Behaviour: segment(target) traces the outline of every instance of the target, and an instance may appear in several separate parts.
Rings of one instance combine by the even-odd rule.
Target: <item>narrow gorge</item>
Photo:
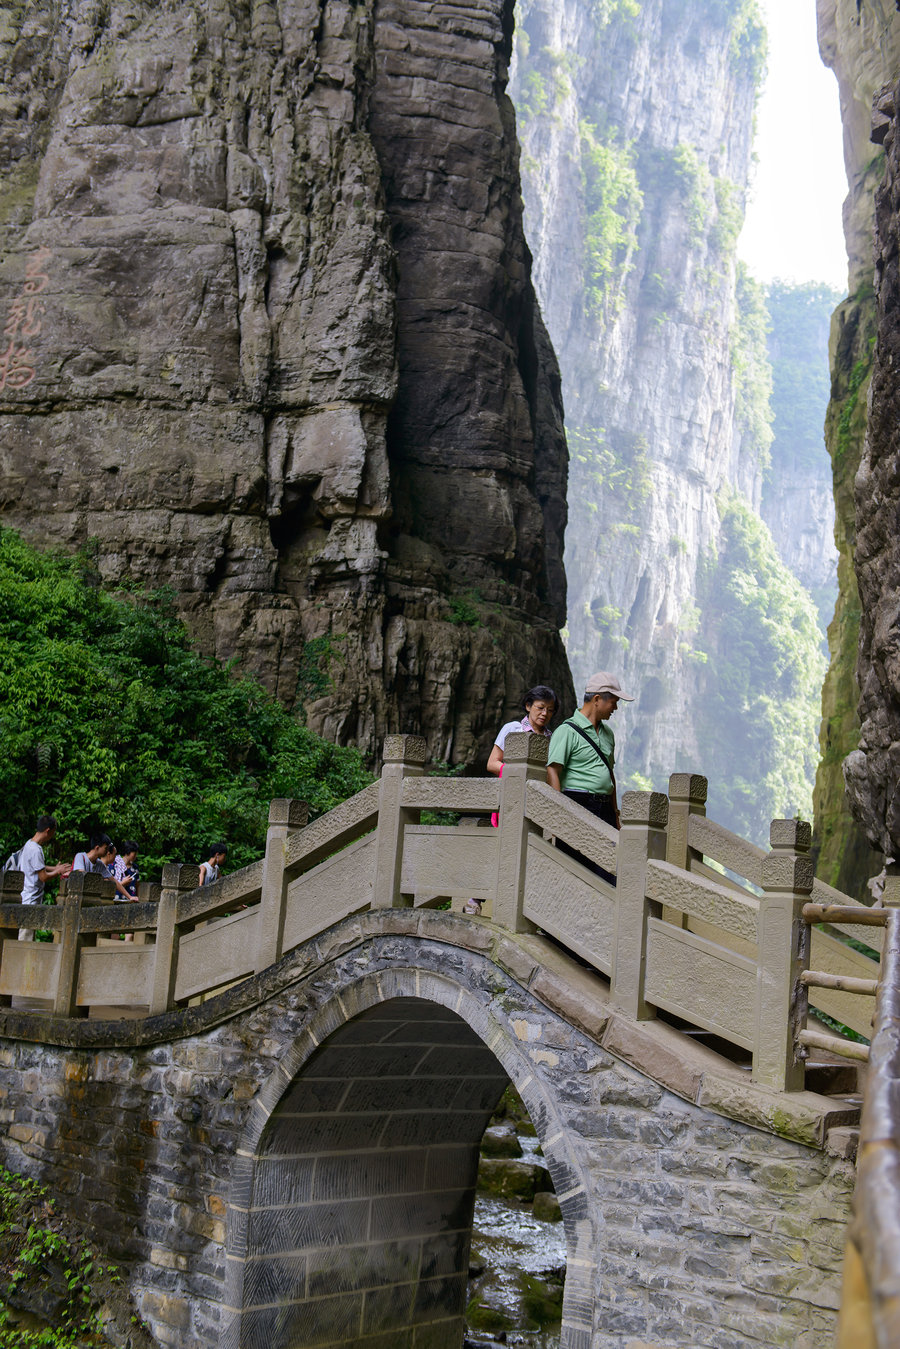
[[[806,427],[803,446],[786,433],[773,444],[767,297],[735,257],[750,175],[754,106],[765,61],[765,35],[756,5],[743,0],[522,0],[512,93],[519,117],[527,233],[535,253],[535,282],[561,364],[571,464],[566,562],[570,590],[567,645],[577,683],[596,667],[620,668],[636,706],[617,727],[624,776],[632,785],[663,789],[672,770],[700,771],[710,778],[710,812],[738,831],[761,842],[773,815],[809,814],[816,757],[824,623],[832,595],[831,508],[826,454]],[[790,297],[771,297],[775,361],[782,309],[790,319]],[[803,327],[802,344],[817,341],[825,364],[821,334]],[[798,340],[782,323],[783,345]]]

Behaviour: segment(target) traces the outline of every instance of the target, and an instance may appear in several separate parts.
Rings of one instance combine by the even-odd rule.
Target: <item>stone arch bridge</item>
[[[83,876],[56,909],[21,907],[9,875],[0,898],[0,1093],[8,1163],[45,1181],[122,1265],[142,1313],[160,1343],[241,1349],[334,1346],[373,1349],[442,1349],[461,1345],[479,1139],[509,1081],[529,1108],[563,1212],[568,1259],[560,1345],[822,1346],[833,1334],[853,1177],[852,1148],[859,1107],[846,1069],[814,1061],[823,1033],[807,1024],[807,996],[849,1026],[871,1017],[872,987],[846,995],[858,974],[809,972],[810,949],[820,965],[874,961],[810,926],[811,907],[844,899],[813,882],[804,826],[776,820],[767,854],[705,819],[705,780],[676,774],[668,794],[626,794],[619,835],[544,784],[539,739],[510,736],[503,781],[423,778],[424,744],[412,737],[389,738],[381,781],[310,825],[298,803],[273,802],[265,859],[213,887],[197,890],[197,868],[166,867],[159,898],[123,909],[106,903],[97,879]],[[553,845],[557,838],[617,877],[613,887]],[[422,826],[422,809],[463,812],[457,826]],[[53,927],[53,943],[15,941],[17,928]],[[487,901],[483,919],[455,913],[473,895]],[[499,829],[480,828],[473,818],[499,809]],[[135,942],[109,940],[131,928]]]

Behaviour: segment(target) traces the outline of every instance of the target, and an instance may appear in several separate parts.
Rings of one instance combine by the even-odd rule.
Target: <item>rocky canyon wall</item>
[[[807,811],[814,768],[820,667],[815,613],[760,518],[762,485],[771,442],[766,320],[761,290],[740,271],[735,254],[749,176],[754,103],[764,56],[764,35],[755,5],[736,0],[520,0],[516,63],[512,87],[519,125],[527,234],[534,253],[537,290],[561,364],[571,459],[566,565],[569,583],[568,649],[577,684],[594,668],[617,668],[638,701],[616,719],[622,774],[632,785],[665,788],[670,771],[691,769],[710,776],[710,813],[764,841],[771,815]],[[795,516],[809,524],[809,474],[794,473],[798,502],[770,512],[787,553]],[[806,559],[814,569],[822,561],[812,544]],[[776,492],[791,472],[780,468]]]
[[[535,300],[522,227],[514,117],[504,90],[512,37],[512,0],[364,0],[207,0],[50,3],[8,4],[0,18],[0,300],[5,350],[0,358],[0,520],[41,544],[92,548],[105,582],[171,587],[203,649],[257,673],[289,706],[299,701],[313,730],[376,755],[385,732],[423,732],[436,759],[469,760],[486,753],[493,734],[529,683],[546,680],[572,696],[559,630],[565,619],[566,458],[557,367]]]
[[[853,795],[861,801],[860,762],[856,752],[860,734],[857,664],[860,636],[861,601],[854,564],[858,524],[869,512],[866,494],[873,481],[863,482],[859,508],[854,500],[854,484],[862,460],[877,326],[874,280],[873,224],[876,193],[884,173],[884,152],[871,138],[874,96],[900,72],[900,16],[891,0],[817,0],[819,46],[823,61],[834,70],[838,82],[844,135],[844,154],[849,190],[844,207],[844,226],[848,257],[848,297],[833,314],[830,348],[832,391],[826,422],[826,437],[833,464],[839,592],[834,618],[829,630],[830,664],[823,691],[822,756],[816,780],[814,799],[819,875],[843,889],[863,896],[865,880],[880,866],[869,845],[880,848],[883,829],[872,827],[870,811],[862,809],[863,827],[850,815],[845,795],[843,765],[849,754],[858,783]],[[869,647],[859,664],[864,685],[871,677]]]
[[[900,104],[900,59],[894,66],[895,80],[877,96],[873,132],[885,151],[885,176],[875,198],[875,290],[877,327],[873,354],[868,416],[862,457],[855,481],[856,527],[855,565],[860,599],[860,632],[858,665],[860,733],[858,747],[843,761],[847,792],[854,815],[872,848],[878,849],[890,859],[900,859],[900,750],[900,625],[897,618],[900,593],[900,542],[898,538],[898,509],[900,505],[900,385],[898,379],[900,352],[900,120],[897,115]],[[894,23],[900,56],[900,20]]]

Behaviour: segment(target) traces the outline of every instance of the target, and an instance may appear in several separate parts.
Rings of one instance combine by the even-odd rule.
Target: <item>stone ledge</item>
[[[195,1007],[177,1008],[157,1016],[125,1021],[94,1021],[0,1008],[0,1037],[76,1049],[147,1047],[200,1034],[276,997],[286,989],[306,980],[331,960],[355,948],[375,947],[382,938],[415,937],[448,945],[476,959],[490,960],[552,1011],[611,1054],[686,1101],[759,1129],[823,1150],[828,1131],[857,1125],[859,1109],[838,1107],[831,1099],[812,1092],[778,1093],[750,1082],[745,1072],[660,1020],[633,1022],[608,1007],[609,985],[603,976],[584,967],[545,938],[505,932],[444,911],[384,909],[351,916],[284,956],[277,964]]]

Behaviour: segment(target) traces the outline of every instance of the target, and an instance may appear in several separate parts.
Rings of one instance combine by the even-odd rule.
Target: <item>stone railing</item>
[[[545,932],[607,978],[611,1004],[638,1022],[665,1012],[738,1047],[751,1058],[753,1079],[779,1091],[804,1087],[804,1053],[797,1040],[806,1015],[810,933],[800,911],[819,888],[813,878],[808,825],[792,820],[773,821],[769,853],[755,847],[705,818],[706,780],[696,775],[673,774],[668,793],[625,793],[619,833],[546,785],[546,739],[516,733],[507,738],[503,779],[425,778],[425,741],[409,736],[387,737],[381,780],[309,825],[302,802],[272,801],[265,858],[210,887],[199,888],[197,866],[166,865],[158,903],[106,904],[94,877],[73,878],[63,904],[36,908],[13,903],[15,879],[7,873],[0,896],[0,1001],[27,999],[58,1015],[115,1015],[116,1007],[154,1016],[204,997],[272,966],[286,953],[354,913],[371,908],[449,905],[459,911],[469,898],[484,900],[484,918],[511,932]],[[823,933],[833,965],[875,964]],[[422,826],[421,810],[455,811],[465,816],[457,827]],[[52,929],[53,943],[17,942],[18,928]],[[563,842],[615,878],[614,886],[554,844]],[[480,827],[476,817],[499,811],[499,828]],[[146,936],[128,944],[109,937],[129,931]],[[816,989],[808,994],[832,1003],[838,992]]]

